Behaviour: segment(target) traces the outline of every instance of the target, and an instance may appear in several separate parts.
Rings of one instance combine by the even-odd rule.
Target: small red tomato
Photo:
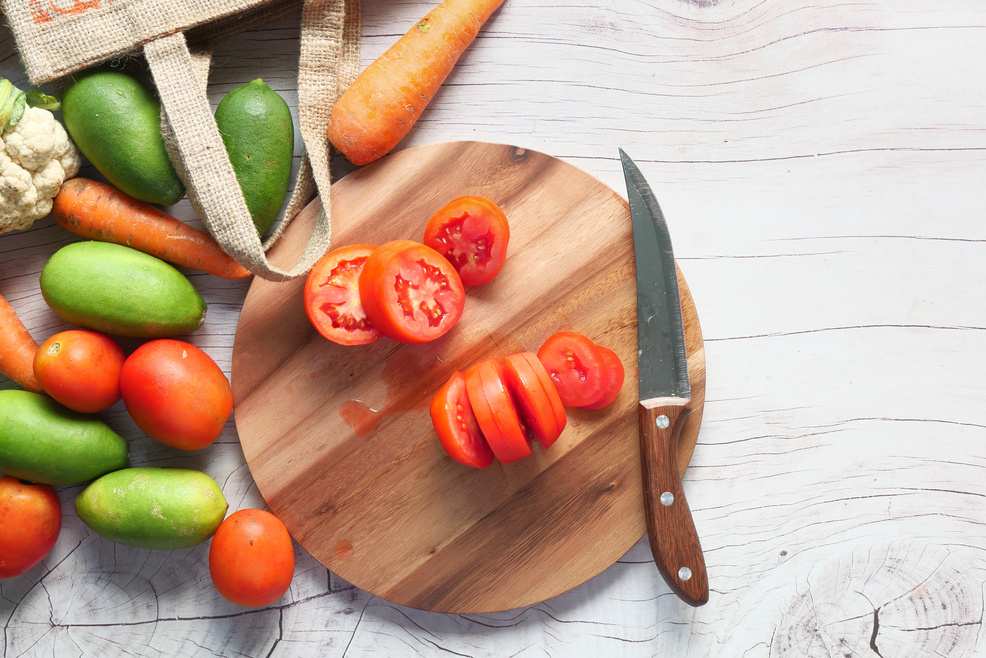
[[[580,333],[569,331],[562,331],[552,335],[542,344],[537,353],[538,358],[545,367],[555,385],[563,404],[570,407],[580,407],[597,402],[604,393],[607,375],[602,357],[596,345],[589,339]]]
[[[549,448],[558,438],[566,426],[566,416],[563,404],[558,393],[547,372],[535,354],[530,352],[524,352],[507,356],[503,359],[505,381],[515,401],[522,420],[533,435],[545,449]]]
[[[40,347],[34,356],[34,372],[43,390],[54,399],[69,409],[83,413],[97,413],[110,407],[120,399],[120,372],[125,359],[125,352],[114,339],[102,333],[86,330],[68,330],[51,335]]]
[[[432,420],[440,441],[447,454],[454,460],[465,465],[480,468],[486,468],[494,462],[494,455],[480,429],[467,395],[464,375],[456,371],[433,399],[430,409]]]
[[[467,369],[464,374],[468,398],[482,433],[497,459],[504,465],[531,455],[531,447],[516,407],[504,382],[503,365],[498,359],[489,359]]]
[[[621,360],[614,351],[604,346],[596,345],[605,364],[607,373],[606,384],[602,397],[594,403],[583,405],[582,409],[591,410],[599,410],[611,404],[617,397],[622,387],[625,376],[625,370]]]
[[[404,343],[423,343],[439,338],[452,328],[462,315],[465,299],[464,289],[457,272],[447,260],[433,249],[423,244],[407,240],[387,242],[372,252],[364,264],[359,277],[359,289],[362,305],[371,323],[385,336]]]
[[[288,589],[294,575],[295,559],[291,537],[282,522],[271,513],[257,509],[243,509],[232,514],[223,521],[212,537],[209,553],[209,569],[212,580],[217,590],[227,600],[240,605],[252,607],[266,606],[280,599]]]
[[[220,434],[232,411],[232,393],[228,379],[217,364],[201,349],[186,342],[172,339],[158,339],[142,344],[126,360],[121,371],[121,393],[128,412],[140,429],[153,438],[167,445],[184,450],[196,450],[211,444]]]
[[[53,548],[61,528],[61,505],[55,490],[48,484],[31,484],[3,474],[0,478],[0,578],[11,578],[24,573],[39,563]]]
[[[361,345],[373,342],[379,338],[380,333],[367,318],[359,297],[359,275],[367,258],[377,246],[360,244],[341,247],[326,254],[312,269],[307,278],[303,294],[305,310],[313,326],[325,338],[342,345]]]
[[[448,259],[457,270],[464,286],[475,286],[489,282],[499,273],[505,262],[509,237],[509,228],[506,216],[493,200],[480,196],[464,196],[453,200],[434,214],[426,226],[423,241]]]

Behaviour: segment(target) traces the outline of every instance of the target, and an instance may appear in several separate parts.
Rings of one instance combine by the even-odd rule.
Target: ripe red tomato
[[[121,372],[121,391],[126,408],[139,428],[156,440],[181,450],[196,450],[211,444],[220,434],[232,411],[232,392],[227,378],[218,365],[201,349],[186,342],[172,339],[156,339],[143,344],[126,359]]]
[[[607,379],[605,364],[597,346],[589,339],[580,333],[569,331],[562,331],[554,334],[547,339],[538,350],[537,355],[549,374],[565,406],[580,407],[597,402],[603,395]]]
[[[454,326],[462,315],[465,298],[463,285],[456,271],[448,261],[433,249],[423,244],[407,240],[387,242],[372,252],[365,262],[359,278],[360,297],[367,316],[372,324],[385,336],[405,343],[423,343],[439,338]]]
[[[359,296],[359,275],[367,258],[377,246],[358,244],[341,247],[326,254],[312,269],[307,278],[303,294],[305,310],[312,324],[321,335],[334,342],[344,345],[361,345],[374,342],[382,335],[368,320]]]
[[[523,422],[543,447],[547,449],[556,441],[566,426],[566,417],[563,404],[546,370],[534,353],[525,352],[507,356],[503,360],[505,381],[514,399]]]
[[[606,385],[601,398],[594,403],[583,405],[582,409],[591,410],[599,410],[611,404],[617,397],[622,387],[625,376],[625,369],[618,355],[611,349],[601,345],[596,345],[599,351],[606,368]]]
[[[523,458],[532,454],[526,431],[521,422],[518,412],[504,381],[503,364],[498,359],[489,359],[467,369],[464,374],[467,394],[478,424],[493,453],[503,465]]]
[[[271,513],[257,509],[243,509],[232,514],[221,523],[212,538],[209,553],[209,571],[215,587],[224,598],[240,605],[252,607],[266,606],[280,599],[288,589],[294,575],[295,559],[291,537],[282,522]]]
[[[464,196],[453,200],[434,214],[426,226],[423,241],[448,259],[457,270],[464,286],[481,285],[493,279],[503,267],[506,258],[509,230],[506,214],[491,200],[481,196]]]
[[[120,400],[120,372],[125,359],[125,352],[114,339],[102,333],[86,330],[68,330],[51,335],[40,347],[34,356],[34,372],[43,390],[54,399],[70,409],[83,413],[98,413],[108,408]]]
[[[0,578],[11,578],[24,573],[39,563],[53,548],[61,528],[61,505],[55,490],[48,484],[31,484],[3,474],[0,478]]]
[[[456,461],[465,465],[480,468],[486,468],[494,462],[494,455],[480,429],[467,394],[464,374],[456,371],[438,392],[431,403],[430,411],[433,423],[441,443],[447,454]]]

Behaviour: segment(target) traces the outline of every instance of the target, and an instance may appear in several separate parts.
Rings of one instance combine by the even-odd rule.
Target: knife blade
[[[709,599],[708,576],[699,538],[684,492],[677,461],[677,449],[681,427],[690,410],[691,398],[683,320],[678,287],[677,271],[669,232],[662,212],[651,188],[634,162],[619,149],[627,186],[633,232],[637,284],[639,399],[638,409],[645,510],[649,544],[657,567],[668,586],[685,602],[694,606],[704,605]]]

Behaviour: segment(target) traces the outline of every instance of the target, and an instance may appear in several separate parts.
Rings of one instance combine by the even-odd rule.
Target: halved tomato
[[[556,389],[544,367],[533,352],[524,352],[507,356],[503,359],[505,380],[508,388],[513,395],[517,408],[524,423],[543,448],[549,448],[561,434],[566,425],[566,417],[564,407]]]
[[[428,222],[424,234],[423,242],[445,256],[457,270],[464,286],[481,285],[493,279],[504,266],[509,238],[509,228],[506,216],[496,203],[488,198],[480,196],[464,196],[455,199],[435,213]]]
[[[330,252],[317,262],[308,275],[303,294],[305,310],[311,323],[322,336],[336,343],[344,345],[360,345],[374,342],[382,335],[372,324],[367,317],[360,299],[359,288],[359,277],[368,256],[376,249],[376,245],[357,244],[341,247]]]
[[[499,360],[491,359],[475,365],[466,370],[464,374],[467,393],[480,429],[496,458],[504,465],[531,455],[531,450],[526,431],[522,424],[516,408],[504,381],[503,366]]]
[[[424,244],[407,240],[398,240],[383,244],[368,256],[359,277],[359,293],[367,318],[383,335],[405,343],[423,343],[439,338],[452,328],[461,316],[465,300],[464,287],[454,267],[439,253]]]
[[[583,405],[582,409],[591,410],[599,410],[609,405],[615,400],[619,393],[624,382],[625,372],[622,362],[617,354],[609,348],[596,344],[602,358],[606,365],[607,378],[604,392],[600,399],[594,403]]]
[[[562,331],[554,334],[547,339],[538,350],[537,356],[547,371],[564,405],[571,407],[580,407],[597,402],[602,396],[605,390],[607,379],[606,366],[598,348],[591,340],[579,333],[571,331]]]
[[[465,377],[461,372],[455,372],[434,397],[429,410],[436,432],[445,451],[453,460],[468,466],[483,468],[490,466],[494,460],[494,455],[481,431],[467,395]]]

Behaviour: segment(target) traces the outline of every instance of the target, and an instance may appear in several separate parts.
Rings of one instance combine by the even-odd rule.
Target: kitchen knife
[[[690,410],[691,396],[683,322],[676,267],[669,233],[662,212],[650,187],[633,161],[619,149],[627,185],[634,241],[637,291],[639,381],[639,419],[645,510],[649,542],[657,566],[668,586],[683,600],[693,606],[705,605],[709,596],[707,571],[699,539],[684,493],[677,461],[677,450],[680,430]]]

